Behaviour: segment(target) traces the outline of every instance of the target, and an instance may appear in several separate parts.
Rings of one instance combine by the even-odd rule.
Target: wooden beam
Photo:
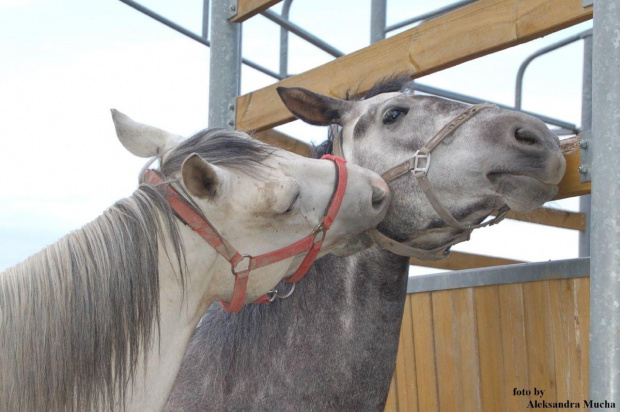
[[[561,141],[561,146],[566,162],[566,171],[564,176],[559,185],[559,192],[554,198],[554,200],[589,194],[591,190],[591,183],[589,182],[581,183],[578,168],[580,164],[579,136],[575,136],[575,137],[567,139]]]
[[[264,130],[290,121],[294,118],[281,102],[276,92],[277,86],[304,87],[316,92],[342,98],[348,89],[353,87],[363,92],[379,79],[400,72],[408,73],[413,78],[429,74],[493,52],[520,44],[592,18],[592,6],[583,9],[581,0],[480,0],[462,8],[428,21],[416,27],[306,72],[237,98],[237,128],[244,130]]]
[[[410,258],[410,264],[413,265],[449,270],[454,270],[469,269],[496,266],[515,264],[525,262],[517,260],[480,255],[461,252],[451,252],[447,258],[437,261],[422,261],[415,258]]]
[[[241,23],[246,20],[265,10],[274,5],[282,1],[283,0],[237,0],[237,14],[229,20],[234,23]],[[218,1],[225,1],[223,0],[215,0]]]
[[[302,156],[308,157],[312,152],[312,145],[272,129],[269,129],[264,131],[253,134],[253,137],[265,143],[284,149]]]
[[[551,208],[539,208],[527,214],[520,214],[510,211],[505,218],[527,222],[562,228],[576,230],[584,231],[586,226],[586,218],[585,214],[565,211]]]

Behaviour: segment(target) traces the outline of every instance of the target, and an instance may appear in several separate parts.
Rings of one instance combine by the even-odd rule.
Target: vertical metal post
[[[592,192],[591,235],[590,334],[589,367],[589,398],[598,402],[608,401],[620,406],[620,189],[618,183],[620,172],[620,42],[618,36],[620,32],[620,8],[617,1],[595,0],[594,5],[592,145]]]
[[[211,1],[211,32],[209,98],[209,127],[220,127],[235,128],[235,106],[236,98],[240,92],[241,62],[241,24],[232,23],[228,20],[236,13],[236,2],[231,2],[224,0]]]
[[[371,11],[370,34],[370,44],[374,43],[384,39],[385,38],[386,18],[386,4],[387,0],[372,0],[371,5]]]
[[[584,37],[583,73],[582,78],[582,103],[581,126],[582,133],[586,130],[591,137],[592,119],[592,36]],[[586,257],[590,256],[590,228],[591,196],[589,195],[580,196],[580,212],[585,214],[586,220],[585,230],[579,232],[579,257]],[[586,147],[582,150],[593,150]],[[586,141],[586,144],[591,145],[591,142]]]
[[[288,76],[288,48],[289,31],[283,27],[280,27],[280,54],[279,69],[279,73],[283,78]],[[289,19],[290,10],[293,0],[285,0],[283,4],[282,9],[281,16],[285,19]]]

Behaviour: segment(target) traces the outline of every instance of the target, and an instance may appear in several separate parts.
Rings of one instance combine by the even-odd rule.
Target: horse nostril
[[[524,129],[519,129],[515,130],[514,136],[517,141],[518,142],[523,145],[532,145],[537,144],[538,140],[535,134],[531,131]]]
[[[378,187],[373,185],[372,188],[372,204],[373,206],[377,206],[383,202],[383,201],[387,196],[387,192],[384,190]]]

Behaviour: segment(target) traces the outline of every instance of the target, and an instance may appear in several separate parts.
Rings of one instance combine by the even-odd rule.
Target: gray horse
[[[327,256],[316,262],[307,277],[298,284],[299,291],[286,300],[267,305],[254,305],[232,315],[217,309],[208,310],[188,347],[182,367],[167,403],[167,411],[381,411],[384,407],[395,363],[406,290],[409,260],[375,246],[349,257]],[[554,197],[566,167],[557,139],[540,120],[518,112],[488,108],[468,120],[437,146],[428,175],[435,196],[463,226],[474,225],[505,205],[518,212],[528,212]],[[409,158],[441,129],[468,108],[464,104],[433,97],[415,96],[403,86],[408,79],[396,76],[376,85],[360,100],[340,100],[299,89],[280,90],[287,107],[299,118],[313,124],[338,124],[343,128],[338,138],[348,160],[381,173]],[[391,182],[393,199],[386,218],[378,228],[384,235],[418,249],[442,251],[455,242],[462,241],[467,230],[447,225],[420,189],[413,173],[408,173]],[[333,150],[331,138],[317,149],[317,156]]]

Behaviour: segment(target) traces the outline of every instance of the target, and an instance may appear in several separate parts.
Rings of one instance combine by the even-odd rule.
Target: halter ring
[[[245,275],[241,277],[245,277],[249,275],[252,256],[248,254],[243,254],[241,259],[234,264],[231,264],[231,271],[234,277],[238,277],[239,274],[245,272]],[[247,260],[247,265],[245,269],[238,271],[237,272],[237,267],[241,262]]]
[[[321,242],[325,239],[327,230],[324,224],[325,223],[320,223],[314,230],[312,233],[314,237],[312,243],[315,244]],[[318,241],[317,238],[320,234],[322,236],[321,237]]]

